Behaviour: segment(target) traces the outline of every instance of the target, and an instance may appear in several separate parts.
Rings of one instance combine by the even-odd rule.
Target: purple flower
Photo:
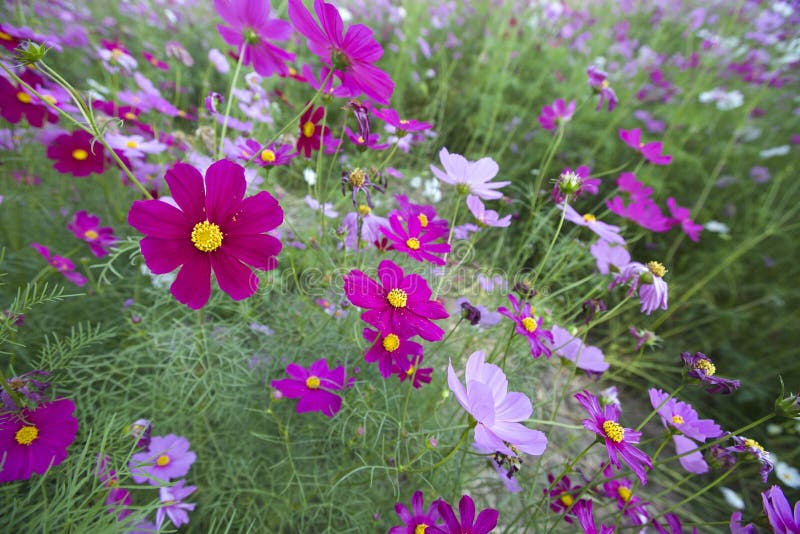
[[[567,193],[571,196],[574,200],[584,193],[588,193],[592,195],[597,195],[599,191],[599,187],[602,182],[600,178],[590,178],[590,168],[586,166],[580,166],[573,171],[571,168],[564,168],[556,181],[550,197],[556,205],[565,201]]]
[[[71,222],[67,225],[67,229],[71,231],[77,238],[86,241],[89,245],[91,251],[96,257],[101,258],[109,254],[109,247],[118,240],[113,234],[113,229],[110,227],[100,227],[100,219],[97,215],[90,214],[85,211],[78,211]]]
[[[553,130],[562,123],[570,120],[576,108],[576,102],[573,100],[567,105],[563,99],[560,98],[554,101],[552,105],[544,106],[538,118],[540,124],[542,128],[549,131]]]
[[[604,355],[601,349],[597,347],[584,344],[581,339],[570,334],[567,330],[555,325],[551,329],[553,340],[553,351],[560,356],[574,363],[578,368],[591,373],[602,373],[608,369],[610,365],[604,360]]]
[[[770,524],[776,534],[795,534],[800,532],[800,500],[794,505],[794,514],[788,500],[779,486],[775,485],[768,490],[762,493],[763,509],[766,514]]]
[[[376,133],[369,134],[366,138],[362,134],[357,134],[345,126],[344,131],[350,141],[357,147],[361,149],[366,149],[379,151],[389,148],[390,144],[386,143],[380,144],[379,142],[380,134]]]
[[[617,468],[621,469],[620,457],[628,464],[644,486],[646,482],[646,468],[651,469],[653,465],[648,455],[632,445],[639,443],[642,433],[628,428],[624,428],[619,423],[620,409],[614,405],[607,405],[602,409],[597,397],[585,390],[574,396],[589,414],[591,418],[583,420],[583,426],[603,438],[606,446],[610,462]]]
[[[651,346],[649,345],[654,345],[660,342],[660,338],[657,337],[654,332],[647,330],[638,331],[635,327],[631,326],[629,329],[629,333],[636,339],[636,350],[638,350],[644,345]]]
[[[183,477],[188,473],[191,466],[196,461],[196,453],[189,451],[190,443],[185,437],[170,434],[166,436],[156,436],[152,437],[147,451],[134,454],[131,458],[130,464],[132,479],[138,484],[148,483],[157,486],[166,481]]]
[[[471,194],[467,196],[467,205],[470,211],[482,226],[497,227],[508,227],[511,223],[511,215],[508,215],[502,218],[499,218],[499,214],[493,210],[487,210],[478,196],[476,196]]]
[[[272,44],[269,40],[286,41],[291,35],[291,26],[287,21],[270,18],[270,4],[268,0],[214,0],[215,9],[228,26],[218,24],[217,28],[225,43],[238,48],[238,54],[243,54],[242,64],[251,65],[258,74],[268,77],[276,73],[285,76],[289,74],[288,62],[294,61],[295,55]]]
[[[137,440],[136,447],[148,449],[151,441],[152,425],[150,421],[145,419],[139,419],[132,423],[128,432],[129,435]]]
[[[7,388],[31,402],[35,404],[44,400],[42,393],[50,387],[50,382],[39,380],[49,376],[51,372],[42,370],[34,370],[18,376],[12,377],[6,380],[6,384]],[[6,388],[0,388],[0,401],[3,411],[15,411],[20,408],[6,390]]]
[[[374,244],[382,238],[381,228],[390,226],[387,218],[373,214],[371,208],[366,204],[359,205],[357,211],[349,213],[345,215],[339,228],[340,235],[344,235],[344,244],[347,249],[354,250],[360,248],[365,244]],[[359,226],[361,227],[361,235],[358,234]]]
[[[459,194],[473,194],[485,200],[500,199],[502,194],[495,190],[512,183],[508,181],[496,182],[490,182],[500,170],[497,164],[492,158],[486,157],[474,162],[470,161],[458,154],[450,154],[446,148],[442,148],[439,154],[440,161],[443,167],[444,171],[433,165],[429,165],[432,173],[443,182],[457,186]]]
[[[402,137],[407,132],[417,132],[430,129],[434,126],[428,123],[410,119],[401,119],[397,111],[391,108],[377,109],[379,108],[370,108],[372,114],[398,130],[398,137]]]
[[[518,392],[508,392],[508,382],[501,368],[495,365],[486,363],[483,351],[476,351],[468,358],[465,376],[466,390],[456,375],[451,362],[448,367],[448,385],[460,404],[476,421],[474,446],[482,453],[497,453],[516,458],[520,452],[538,456],[544,452],[548,440],[542,432],[525,427],[520,422],[529,418],[532,413],[532,405],[527,396]]]
[[[301,70],[302,75],[305,79],[306,83],[316,90],[321,90],[323,94],[328,95],[334,98],[348,98],[358,96],[358,92],[354,93],[353,89],[342,84],[341,83],[334,88],[334,80],[341,80],[341,71],[334,71],[334,75],[330,75],[331,70],[326,66],[321,66],[319,79],[314,73],[310,65],[304,64]]]
[[[667,272],[663,265],[655,261],[650,261],[646,266],[637,262],[632,262],[623,268],[620,274],[616,276],[609,286],[610,290],[618,285],[630,282],[630,287],[627,293],[630,297],[638,288],[641,304],[641,312],[649,315],[655,310],[659,308],[666,310],[668,306],[668,285],[662,278]]]
[[[605,525],[601,525],[598,531],[592,511],[593,504],[591,500],[583,499],[577,502],[573,508],[573,510],[580,525],[583,529],[585,534],[611,534],[615,531],[615,527],[609,527]]]
[[[412,355],[422,355],[423,347],[419,344],[400,337],[393,333],[382,335],[377,331],[365,327],[362,333],[364,338],[373,344],[364,352],[364,360],[369,363],[378,362],[379,372],[385,379],[392,375],[393,363],[403,368],[406,373],[411,365],[406,358]]]
[[[196,486],[191,486],[185,487],[185,481],[181,480],[171,487],[163,487],[159,489],[159,494],[161,505],[156,514],[156,528],[160,531],[167,516],[176,528],[189,523],[189,519],[187,511],[193,511],[195,508],[195,503],[185,503],[183,500],[196,490]]]
[[[628,130],[620,129],[618,133],[620,138],[629,146],[638,152],[640,152],[646,160],[655,165],[667,165],[671,163],[672,159],[672,155],[662,155],[663,144],[659,142],[642,143],[641,138],[641,129],[636,129]]]
[[[645,507],[651,503],[643,501],[639,496],[633,494],[633,481],[625,478],[615,477],[614,468],[609,464],[603,469],[603,473],[606,479],[603,483],[603,492],[607,497],[616,501],[618,510],[624,510],[623,514],[628,518],[633,525],[645,525],[649,520],[649,515]]]
[[[321,205],[318,200],[309,195],[305,195],[305,200],[306,204],[314,211],[318,211],[322,210],[324,217],[334,218],[339,216],[338,212],[333,209],[334,205],[327,202]]]
[[[434,526],[440,519],[440,515],[437,506],[438,500],[431,503],[426,511],[424,507],[423,491],[416,491],[412,498],[412,509],[410,512],[405,505],[399,502],[395,504],[395,510],[398,516],[404,525],[398,526],[394,526],[389,530],[388,534],[417,534],[420,532],[424,532],[429,528]]]
[[[774,458],[772,454],[768,452],[756,441],[752,439],[739,436],[731,436],[734,442],[733,446],[726,448],[731,452],[748,453],[761,464],[760,472],[763,484],[767,482],[768,478],[774,467]]]
[[[392,241],[393,249],[409,256],[413,260],[420,262],[427,261],[435,265],[445,265],[445,260],[437,254],[448,254],[452,248],[449,243],[437,243],[433,242],[444,236],[444,231],[432,229],[425,231],[418,217],[414,217],[407,220],[407,228],[403,227],[399,213],[392,213],[389,218],[390,229],[381,226],[381,232]]]
[[[31,246],[45,258],[49,264],[71,282],[81,287],[87,283],[87,279],[81,274],[75,271],[75,265],[70,259],[58,255],[52,254],[49,248],[37,243],[31,243]]]
[[[619,272],[630,263],[631,259],[630,254],[623,245],[613,244],[603,239],[598,239],[590,248],[590,252],[594,257],[596,261],[596,265],[600,273],[606,275],[612,272]]]
[[[662,527],[658,521],[654,519],[652,523],[656,530],[661,534],[683,534],[683,527],[679,517],[675,514],[670,513],[663,516],[666,522],[667,528]],[[695,526],[692,530],[692,534],[697,534],[698,530]]]
[[[521,309],[517,299],[513,294],[509,294],[508,298],[511,302],[514,309],[513,313],[508,309],[504,307],[499,307],[498,312],[513,320],[516,324],[516,333],[527,338],[533,358],[538,358],[543,354],[549,359],[551,355],[551,349],[545,341],[550,341],[549,345],[553,345],[553,337],[551,332],[546,330],[541,330],[542,319],[541,317],[537,320],[529,302],[525,302]]]
[[[423,384],[427,384],[431,382],[432,378],[433,368],[421,368],[419,366],[425,357],[420,353],[411,356],[410,362],[403,359],[398,359],[393,363],[392,372],[397,375],[400,381],[403,382],[407,379],[411,379],[413,387],[417,389],[421,388]]]
[[[571,524],[573,521],[574,512],[572,508],[574,504],[574,495],[578,494],[582,487],[578,485],[573,486],[569,476],[564,476],[554,485],[555,478],[553,474],[549,473],[547,478],[551,489],[546,488],[543,490],[544,494],[549,496],[550,500],[550,507],[553,512],[557,514],[564,514],[564,520]]]
[[[681,356],[688,371],[687,376],[697,379],[712,386],[707,391],[712,394],[716,393],[729,394],[738,389],[741,383],[737,380],[726,379],[716,375],[716,367],[710,358],[699,352],[692,354],[688,352],[682,352]]]
[[[607,78],[607,73],[593,66],[588,66],[587,71],[588,83],[593,90],[601,95],[595,111],[602,109],[605,101],[608,100],[608,112],[613,111],[619,101],[616,94],[610,84]]]
[[[699,241],[699,236],[704,228],[703,225],[695,223],[691,218],[689,209],[678,205],[674,198],[670,197],[667,200],[667,205],[672,216],[669,223],[674,226],[680,225],[683,231],[692,241],[697,242]]]
[[[280,391],[283,396],[289,398],[300,398],[296,409],[297,413],[317,411],[331,418],[341,409],[342,400],[340,396],[332,392],[344,389],[352,385],[352,379],[346,383],[346,375],[344,366],[340,366],[334,369],[329,369],[327,361],[323,358],[312,363],[308,370],[295,363],[290,363],[285,370],[291,378],[272,381],[271,386]]]
[[[558,206],[565,211],[564,218],[580,226],[586,227],[592,231],[602,239],[608,242],[623,245],[625,244],[625,240],[619,233],[620,228],[597,220],[596,216],[592,214],[581,215],[573,208],[568,204]]]
[[[757,534],[756,528],[753,524],[749,524],[745,526],[741,525],[742,515],[741,511],[736,511],[731,514],[730,522],[729,525],[731,534]]]
[[[475,507],[474,502],[469,495],[463,495],[459,503],[459,510],[460,520],[456,517],[451,505],[443,500],[437,501],[437,508],[445,524],[440,526],[433,526],[427,532],[434,534],[485,534],[494,530],[498,520],[499,512],[495,509],[489,508],[482,510],[475,518]]]

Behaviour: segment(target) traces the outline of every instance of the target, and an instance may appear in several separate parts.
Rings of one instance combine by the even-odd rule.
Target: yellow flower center
[[[413,375],[415,372],[415,367],[412,365],[411,365],[406,373],[409,377],[413,376]]]
[[[22,445],[30,445],[33,441],[37,439],[39,433],[38,429],[34,426],[24,426],[16,432],[15,437],[16,442]]]
[[[0,31],[0,40],[10,41],[12,40],[12,36],[10,34]]]
[[[423,534],[427,531],[428,525],[422,523],[415,526],[414,534]]]
[[[572,506],[574,502],[574,501],[573,497],[569,494],[565,492],[564,491],[559,498],[560,502],[564,505],[568,507]]]
[[[604,89],[608,88],[610,84],[609,83],[607,79],[606,79],[601,82],[601,87]]]
[[[589,222],[594,222],[597,220],[595,215],[591,214],[585,214],[583,217],[584,221],[588,223]]]
[[[603,423],[603,430],[607,437],[616,443],[622,442],[624,438],[624,428],[618,423],[608,420]]]
[[[72,156],[75,160],[82,161],[87,159],[89,155],[87,151],[83,149],[76,149],[72,151]]]
[[[410,238],[406,241],[406,245],[409,249],[414,250],[418,250],[420,247],[420,243],[418,239],[416,238]]]
[[[203,221],[195,225],[191,233],[191,241],[197,249],[203,252],[213,252],[221,246],[223,241],[223,235],[219,226],[208,221]]]
[[[372,210],[369,206],[365,204],[360,204],[357,210],[360,215],[365,216],[371,213]]]
[[[384,349],[388,352],[393,352],[398,349],[399,345],[400,345],[400,341],[398,336],[390,332],[382,341],[382,345]]]
[[[710,361],[706,359],[699,359],[695,364],[695,369],[701,370],[705,372],[705,375],[709,377],[714,375],[716,371],[715,365]]]
[[[366,174],[361,168],[357,168],[351,172],[348,179],[350,184],[355,188],[358,188],[363,186],[366,180]]]
[[[429,222],[427,216],[424,214],[418,214],[418,219],[422,228],[426,228],[427,227]]]
[[[316,376],[311,375],[307,378],[305,383],[307,388],[314,390],[318,389],[320,386],[320,379]]]
[[[399,122],[400,124],[405,125],[409,123],[410,121],[405,119],[401,119]]]
[[[359,135],[357,139],[359,145],[360,144],[364,144],[365,142],[363,136]]]
[[[522,325],[527,332],[531,333],[535,332],[538,326],[536,320],[531,317],[526,317],[521,320]]]
[[[666,268],[659,262],[655,261],[651,261],[647,263],[647,267],[650,272],[657,277],[662,278],[667,272]]]
[[[302,133],[306,138],[310,138],[314,135],[315,131],[315,125],[312,121],[308,121],[302,125]]]
[[[99,236],[98,232],[90,229],[90,230],[85,231],[84,236],[86,239],[93,240],[91,241],[96,240]]]
[[[126,142],[126,147],[134,149],[138,148],[138,146],[139,146],[137,142],[132,140],[130,140]]]
[[[407,293],[401,289],[395,288],[390,290],[387,296],[387,300],[392,307],[397,308],[403,308],[406,306],[408,297]]]
[[[619,486],[617,490],[617,492],[620,498],[625,502],[629,502],[632,496],[632,494],[631,490],[627,487],[623,486]]]
[[[290,66],[289,71],[290,76],[294,76],[297,75],[297,72],[295,68]]]
[[[262,151],[260,157],[262,161],[269,163],[274,162],[276,159],[276,155],[274,151],[268,149],[264,149],[266,150]]]
[[[124,118],[128,119],[129,120],[133,120],[137,119],[137,115],[134,113],[129,111],[124,114]]]
[[[157,466],[162,467],[168,465],[170,462],[170,458],[166,455],[162,455],[157,458],[156,463]]]
[[[45,95],[44,94],[43,99],[52,105],[55,105],[57,102],[56,98],[51,95]]]
[[[748,438],[744,440],[744,446],[748,448],[754,448],[763,453],[764,452],[764,448],[756,441]]]
[[[685,421],[683,417],[679,415],[674,415],[672,418],[673,423],[677,425],[685,424],[684,423]]]
[[[31,96],[24,92],[20,91],[19,91],[16,96],[18,101],[24,104],[30,104],[32,100]]]
[[[112,53],[113,58],[119,58],[119,57],[124,55],[124,52],[121,50],[117,48],[115,48],[111,50],[111,55]]]

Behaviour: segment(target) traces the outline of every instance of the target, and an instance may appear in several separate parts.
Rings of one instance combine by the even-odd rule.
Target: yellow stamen
[[[401,289],[393,288],[387,295],[387,300],[392,307],[397,308],[403,308],[406,306],[408,297],[407,292]]]
[[[714,375],[716,371],[715,365],[710,361],[706,359],[699,359],[695,364],[695,369],[704,371],[705,375],[709,377]]]
[[[195,225],[191,233],[191,239],[196,248],[203,252],[213,252],[221,246],[223,241],[223,235],[219,226],[208,221],[203,221]]]
[[[134,113],[129,111],[124,114],[124,118],[128,119],[129,120],[133,120],[137,119],[137,115]]]
[[[405,125],[409,123],[411,121],[404,119],[402,119],[398,122],[402,125]]]
[[[659,262],[655,261],[651,261],[647,263],[648,270],[654,275],[661,278],[668,272],[664,266],[664,265]]]
[[[12,36],[10,34],[0,31],[0,40],[10,41],[12,40]]]
[[[294,76],[297,75],[297,72],[295,68],[294,67],[290,67],[289,70],[290,76]]]
[[[126,147],[134,149],[138,148],[138,146],[139,146],[137,142],[132,140],[130,140],[126,142]]]
[[[606,79],[601,82],[601,87],[604,89],[608,88],[610,85],[610,84],[607,79]]]
[[[349,183],[355,188],[359,188],[363,186],[365,182],[367,177],[365,172],[359,168],[355,168],[350,174],[348,178]]]
[[[632,496],[632,494],[631,490],[627,487],[623,486],[619,486],[617,490],[617,492],[620,498],[625,502],[629,502]]]
[[[43,98],[44,100],[53,105],[55,105],[57,102],[56,98],[51,95],[44,95]]]
[[[33,426],[24,426],[16,432],[15,437],[16,442],[21,445],[30,445],[33,441],[37,439],[39,431],[37,427]]]
[[[531,333],[535,332],[538,326],[537,321],[531,317],[526,317],[521,320],[522,325],[527,332]]]
[[[594,222],[597,220],[595,215],[591,214],[585,214],[583,217],[584,221],[588,223],[589,222]]]
[[[761,452],[765,452],[764,448],[756,441],[748,438],[744,440],[744,446],[748,448],[754,448]]]
[[[415,368],[412,364],[406,373],[408,375],[406,376],[412,377],[415,372]]]
[[[684,423],[685,421],[683,417],[679,415],[674,415],[672,418],[673,423],[677,425],[685,424]]]
[[[574,501],[573,497],[569,494],[565,492],[564,491],[559,498],[560,502],[564,505],[568,507],[572,506],[574,502]]]
[[[19,91],[16,96],[18,101],[24,104],[30,104],[32,100],[32,97],[26,93],[21,91]]]
[[[312,375],[307,378],[305,383],[307,388],[314,390],[318,389],[320,386],[321,381],[320,380],[317,376]]]
[[[418,219],[422,228],[426,228],[428,225],[429,221],[426,215],[424,214],[418,214]]]
[[[302,132],[303,136],[307,138],[311,138],[314,135],[315,131],[315,124],[310,121],[305,122],[302,127]]]
[[[365,142],[364,137],[359,135],[359,138],[358,136],[357,140],[359,144],[364,144]]]
[[[393,333],[389,333],[382,341],[382,345],[384,349],[388,352],[393,352],[399,348],[400,342],[399,337]]]
[[[170,462],[170,458],[166,455],[162,455],[157,458],[156,463],[157,466],[162,467],[168,465]]]
[[[365,204],[360,204],[357,210],[360,215],[363,216],[370,214],[372,210],[369,206]]]
[[[89,240],[96,240],[99,236],[98,232],[90,229],[91,230],[86,230],[84,234],[84,237]]]
[[[82,161],[87,159],[89,155],[87,151],[82,149],[76,149],[74,150],[73,150],[71,155],[75,160]]]
[[[414,250],[418,250],[420,247],[420,243],[418,239],[416,238],[410,238],[406,241],[406,245],[409,249]]]
[[[624,428],[618,423],[608,420],[603,423],[603,430],[607,437],[616,443],[622,442],[624,438]]]
[[[267,149],[266,149],[262,151],[260,156],[261,160],[265,162],[270,163],[274,162],[276,159],[276,155],[274,151]]]
[[[427,531],[428,525],[422,523],[415,526],[414,534],[423,534]]]

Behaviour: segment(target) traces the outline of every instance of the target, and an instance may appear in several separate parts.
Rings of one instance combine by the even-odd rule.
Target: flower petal
[[[242,300],[253,295],[258,288],[259,283],[258,278],[250,268],[233,255],[231,255],[224,246],[210,255],[210,262],[220,288],[234,300]]]

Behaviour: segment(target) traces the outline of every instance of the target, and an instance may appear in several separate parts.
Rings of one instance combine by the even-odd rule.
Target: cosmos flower
[[[639,443],[642,433],[628,428],[624,428],[619,424],[620,410],[616,405],[607,405],[602,409],[597,398],[589,392],[585,390],[574,396],[591,417],[583,420],[583,426],[601,437],[605,443],[610,461],[616,468],[621,469],[620,457],[633,471],[644,486],[647,482],[645,468],[652,469],[652,464],[649,456],[632,445]]]
[[[539,358],[543,353],[548,359],[551,355],[551,348],[554,340],[551,332],[546,330],[541,329],[542,321],[541,317],[537,320],[529,302],[525,302],[521,308],[518,301],[514,294],[509,294],[508,297],[514,309],[513,313],[508,309],[504,307],[499,307],[498,312],[513,320],[516,324],[516,333],[525,337],[528,341],[530,345],[531,355],[535,358]]]
[[[148,483],[157,486],[166,481],[183,477],[188,473],[191,466],[196,461],[196,454],[189,450],[190,444],[186,438],[172,434],[165,436],[152,436],[147,451],[136,453],[131,457],[130,470],[133,480],[138,484]]]
[[[609,464],[603,469],[603,474],[606,478],[603,482],[602,491],[607,497],[616,501],[618,510],[624,510],[623,514],[626,516],[633,525],[644,525],[648,523],[649,519],[649,515],[646,507],[651,503],[643,501],[638,495],[633,494],[633,481],[626,478],[622,478],[615,475],[613,466]]]
[[[642,143],[641,138],[641,129],[635,129],[629,130],[619,129],[619,136],[626,144],[638,152],[640,152],[647,161],[655,165],[666,165],[670,164],[672,160],[672,155],[662,155],[663,143],[661,142]]]
[[[413,355],[422,355],[423,351],[422,345],[398,336],[393,333],[381,334],[377,331],[369,328],[364,328],[362,334],[363,338],[373,344],[364,352],[364,360],[369,363],[377,362],[379,367],[380,374],[385,378],[391,377],[393,365],[400,363],[405,363],[403,372],[407,372],[409,364],[406,358]]]
[[[44,257],[49,264],[71,282],[82,288],[87,283],[87,279],[81,274],[76,271],[74,263],[70,259],[58,255],[52,254],[49,248],[37,243],[32,243],[31,246]]]
[[[800,531],[800,500],[795,504],[793,514],[792,508],[782,490],[779,486],[775,485],[769,489],[762,493],[763,509],[775,534],[794,534]]]
[[[486,157],[474,162],[470,161],[458,154],[450,154],[446,148],[442,148],[439,154],[440,161],[445,170],[443,171],[434,165],[430,165],[430,170],[439,180],[452,185],[456,185],[460,194],[473,194],[485,200],[489,200],[502,198],[502,194],[495,190],[512,183],[508,181],[491,182],[500,169],[497,164],[492,158]]]
[[[600,94],[599,102],[595,110],[597,111],[603,108],[605,102],[607,101],[607,108],[609,112],[615,108],[619,101],[615,92],[609,82],[607,73],[593,66],[588,66],[587,71],[588,83],[593,90]]]
[[[508,382],[504,373],[498,366],[485,362],[485,355],[481,350],[471,354],[467,362],[465,376],[466,389],[457,377],[451,361],[448,367],[448,385],[459,403],[477,422],[474,429],[475,447],[481,453],[500,453],[509,457],[518,457],[520,452],[538,456],[544,452],[548,440],[542,432],[525,427],[519,422],[530,418],[533,411],[531,403],[527,396],[519,392],[508,392]]]
[[[427,261],[435,265],[445,265],[446,261],[437,254],[448,254],[452,248],[449,243],[436,243],[444,234],[434,229],[424,231],[418,217],[408,219],[407,228],[403,226],[402,221],[398,213],[390,214],[389,221],[390,228],[381,227],[381,232],[390,239],[394,250],[405,254],[416,261],[421,262]]]
[[[577,502],[573,508],[573,511],[579,523],[585,534],[611,534],[615,531],[615,527],[609,527],[605,525],[600,525],[599,530],[596,525],[592,510],[593,502],[587,499],[582,499]]]
[[[24,117],[31,126],[41,128],[46,121],[54,123],[58,121],[58,115],[53,113],[37,98],[31,95],[21,86],[15,85],[0,75],[0,117],[13,124],[19,123]],[[36,87],[42,83],[42,78],[30,71],[26,71],[19,78],[32,87]]]
[[[159,496],[161,504],[156,513],[156,530],[160,531],[166,518],[169,518],[172,523],[176,528],[189,523],[188,511],[193,511],[195,507],[195,503],[187,503],[183,501],[196,490],[195,486],[185,486],[185,481],[181,480],[171,487],[161,487],[159,490]]]
[[[437,508],[438,500],[431,503],[425,511],[423,491],[417,491],[412,495],[411,508],[410,512],[404,504],[399,502],[395,504],[395,510],[403,525],[398,526],[394,526],[389,530],[388,534],[419,534],[436,525],[440,520],[440,514]]]
[[[543,107],[538,119],[542,128],[549,131],[555,130],[560,124],[570,120],[576,108],[576,103],[573,99],[569,104],[565,103],[564,99],[559,98],[550,105]]]
[[[433,323],[431,319],[443,319],[450,316],[442,304],[430,298],[432,293],[426,280],[417,274],[405,275],[402,269],[391,260],[383,260],[378,267],[379,284],[360,270],[351,270],[344,278],[344,288],[347,298],[353,305],[368,309],[360,315],[363,320],[385,334],[393,333],[401,337],[408,338],[418,335],[429,341],[438,341],[444,336],[444,332],[440,327]]]
[[[553,325],[551,331],[553,339],[552,346],[555,353],[564,358],[575,363],[576,367],[585,371],[592,373],[603,373],[611,366],[604,359],[604,355],[601,349],[595,346],[587,345],[579,338],[574,336],[568,331],[562,328],[557,325]]]
[[[338,233],[344,237],[344,246],[349,250],[355,250],[360,248],[365,244],[372,244],[377,245],[381,239],[386,239],[381,232],[381,228],[390,226],[387,218],[375,215],[367,204],[362,204],[358,206],[357,211],[347,213],[344,217],[338,231]],[[359,225],[361,233],[359,236]]]
[[[700,234],[704,228],[703,225],[695,223],[691,218],[690,209],[679,206],[674,198],[670,197],[666,201],[671,214],[670,224],[674,226],[681,226],[682,231],[694,242],[698,242]]]
[[[286,372],[292,378],[273,380],[271,386],[276,389],[286,398],[300,398],[296,409],[297,413],[317,411],[322,413],[329,418],[334,416],[341,408],[342,400],[340,396],[334,392],[352,386],[352,379],[346,383],[345,366],[340,366],[334,369],[330,369],[325,359],[321,358],[313,363],[307,370],[295,362],[287,365]]]
[[[547,477],[550,488],[546,488],[542,491],[550,498],[550,507],[553,512],[557,514],[566,513],[563,518],[566,522],[572,524],[574,513],[571,509],[568,513],[569,508],[573,507],[574,501],[574,496],[578,494],[582,487],[578,485],[573,486],[569,477],[565,475],[554,485],[555,477],[551,472]]]
[[[469,209],[480,225],[491,227],[508,227],[511,223],[511,215],[500,218],[498,213],[493,210],[487,210],[478,196],[469,194],[466,202]]]
[[[419,367],[425,357],[420,353],[411,356],[410,360],[400,359],[395,360],[393,365],[392,372],[397,375],[402,383],[407,379],[412,379],[412,384],[415,389],[421,388],[423,384],[427,384],[431,382],[432,378],[433,368],[425,368]]]
[[[379,109],[374,107],[370,107],[371,113],[386,123],[397,129],[398,137],[402,137],[408,132],[416,132],[428,130],[434,127],[432,124],[411,119],[401,119],[398,112],[391,108],[387,108]]]
[[[6,379],[6,384],[7,388],[0,388],[0,404],[3,412],[18,410],[22,406],[18,406],[7,390],[8,389],[32,403],[37,403],[44,400],[43,394],[50,386],[50,382],[42,380],[50,375],[50,371],[40,370],[34,370],[23,374]]]
[[[252,139],[246,139],[243,144],[237,145],[241,152],[240,160],[250,160],[253,154],[259,151],[258,156],[251,160],[260,167],[270,167],[287,165],[299,154],[293,151],[293,145],[272,143],[263,148],[260,143]]]
[[[638,288],[641,304],[641,312],[649,315],[655,310],[659,308],[666,310],[668,306],[668,286],[663,277],[667,271],[661,263],[654,261],[649,261],[646,266],[637,262],[631,262],[621,270],[609,286],[610,290],[618,285],[630,282],[630,287],[627,293],[630,297]]]
[[[93,136],[82,130],[77,130],[69,134],[63,134],[55,138],[47,150],[47,157],[55,161],[53,168],[62,173],[80,177],[85,177],[93,173],[102,174],[104,170],[104,163],[105,149],[101,143],[93,143]]]
[[[738,389],[740,385],[740,380],[725,379],[716,375],[716,367],[710,358],[704,354],[699,352],[693,354],[688,352],[682,352],[681,356],[688,371],[687,376],[698,380],[711,386],[707,391],[712,394],[716,393],[729,394]]]
[[[599,191],[599,187],[602,181],[600,178],[590,178],[590,168],[584,165],[576,168],[574,171],[568,167],[563,169],[557,180],[551,193],[551,198],[555,204],[563,203],[568,193],[572,199],[576,199],[584,193],[588,193],[592,195],[597,195]]]
[[[606,275],[612,272],[619,272],[630,263],[631,259],[630,254],[624,245],[613,244],[603,239],[598,239],[590,248],[590,253],[594,256],[598,270],[602,274]]]
[[[328,126],[322,127],[317,125],[325,116],[325,108],[321,106],[315,109],[310,105],[307,110],[302,115],[299,122],[300,131],[297,139],[296,148],[298,154],[302,152],[306,158],[310,158],[313,150],[320,150],[324,137],[330,134],[330,129]]]
[[[598,220],[596,216],[592,214],[581,215],[573,208],[568,204],[557,206],[565,210],[564,217],[574,224],[588,228],[602,239],[610,243],[621,245],[625,244],[624,238],[619,234],[620,228],[617,226],[611,225]]]
[[[469,495],[463,495],[459,502],[459,509],[460,521],[456,516],[451,505],[443,500],[437,501],[437,508],[445,525],[433,526],[425,531],[433,534],[485,534],[493,531],[497,524],[499,513],[496,509],[490,508],[481,510],[475,518],[475,503]]]
[[[113,234],[113,228],[109,227],[100,227],[100,218],[83,210],[75,213],[73,220],[67,225],[67,229],[73,233],[75,237],[88,243],[92,254],[99,258],[101,258],[109,254],[109,247],[118,240]]]
[[[247,299],[258,289],[259,281],[248,265],[263,270],[273,270],[277,264],[275,257],[281,250],[281,241],[264,233],[277,227],[283,220],[283,212],[277,201],[266,190],[244,199],[246,184],[243,167],[227,160],[219,160],[209,167],[204,178],[196,168],[184,163],[177,163],[167,172],[165,180],[178,207],[159,200],[135,201],[130,209],[128,220],[132,227],[147,235],[139,244],[147,266],[155,274],[165,274],[181,267],[171,289],[172,294],[180,302],[193,309],[201,309],[207,302],[211,293],[210,275],[213,270],[220,288],[235,300]]]
[[[741,436],[731,436],[734,442],[733,446],[727,447],[727,451],[735,453],[748,453],[757,461],[761,464],[760,473],[763,483],[767,483],[768,477],[774,467],[774,457],[767,451],[756,441],[750,438],[746,438]]]
[[[78,420],[72,415],[75,409],[75,405],[72,400],[63,398],[47,403],[41,403],[34,409],[23,408],[20,412],[10,412],[0,415],[0,479],[0,483],[29,479],[33,473],[42,475],[50,468],[61,464],[67,457],[66,449],[74,440],[79,427]]]

